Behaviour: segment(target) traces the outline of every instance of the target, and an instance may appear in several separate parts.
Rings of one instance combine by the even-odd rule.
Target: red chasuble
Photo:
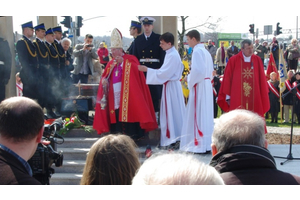
[[[246,109],[254,112],[258,114],[263,117],[265,113],[269,110],[270,106],[268,93],[269,91],[263,66],[259,57],[255,55],[251,56],[251,63],[244,62],[244,58],[242,52],[230,58],[228,63],[225,69],[224,75],[219,94],[217,102],[221,109],[227,112],[236,109]],[[226,101],[226,95],[230,95],[230,106]]]
[[[124,61],[123,62],[122,78],[121,93],[119,113],[119,122],[139,122],[142,129],[145,129],[146,132],[156,129],[158,126],[156,120],[155,113],[149,89],[146,83],[144,73],[139,71],[138,68],[139,63],[135,56],[125,54],[123,57]],[[109,74],[110,69],[113,65],[113,59],[107,65],[101,77],[97,95],[97,99],[94,118],[93,127],[99,134],[111,131],[110,130],[110,124],[117,122],[115,113],[114,104],[114,94],[113,89],[112,78],[114,74]],[[109,84],[107,89],[106,98],[104,97],[105,91],[103,87],[102,82],[104,78],[108,78]],[[105,98],[106,100],[106,106],[102,103]]]

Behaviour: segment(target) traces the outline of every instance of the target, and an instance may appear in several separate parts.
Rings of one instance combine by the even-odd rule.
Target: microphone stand
[[[296,89],[299,85],[300,87],[300,83],[298,84],[296,84],[298,85],[294,87],[289,91],[282,96],[283,99],[290,93],[292,92],[293,96],[293,100],[292,117],[291,130],[290,139],[290,143],[289,152],[287,156],[288,157],[284,157],[274,156],[274,158],[279,158],[286,159],[286,161],[279,163],[282,165],[286,163],[287,161],[292,160],[300,160],[300,158],[294,158],[292,155],[292,142],[293,132],[294,116],[295,100],[297,91]]]

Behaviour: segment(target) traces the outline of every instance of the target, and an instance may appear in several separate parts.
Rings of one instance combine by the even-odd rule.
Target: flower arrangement
[[[87,132],[91,133],[93,130],[93,128],[89,126],[86,126],[84,122],[82,122],[78,116],[78,114],[74,113],[73,113],[70,118],[65,118],[63,121],[63,126],[59,131],[59,133],[60,135],[65,134],[71,130],[75,128],[79,129],[83,129]]]

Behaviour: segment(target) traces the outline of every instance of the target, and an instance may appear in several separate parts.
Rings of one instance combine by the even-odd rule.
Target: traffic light
[[[276,35],[282,34],[282,30],[281,32],[282,27],[279,26],[280,23],[278,21],[276,28]]]
[[[77,26],[78,28],[82,27],[83,24],[82,23],[83,18],[81,16],[77,16]]]
[[[76,36],[80,36],[80,28],[77,28],[76,31]]]
[[[71,26],[72,18],[69,16],[63,16],[65,19],[61,22],[59,22],[65,26],[65,27],[70,28],[71,28]]]
[[[250,27],[249,32],[253,34],[254,34],[254,24],[250,24],[249,27]]]

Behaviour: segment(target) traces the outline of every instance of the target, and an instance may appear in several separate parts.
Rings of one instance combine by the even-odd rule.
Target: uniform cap
[[[50,34],[54,34],[53,30],[54,29],[51,28],[47,29],[46,34],[46,35]]]
[[[143,25],[146,24],[154,24],[152,23],[156,21],[154,18],[150,17],[143,17],[139,20],[141,21]]]
[[[57,26],[57,27],[52,28],[53,32],[57,31],[58,32],[62,32],[62,30],[61,26]]]
[[[42,29],[42,30],[46,30],[44,24],[45,23],[42,23],[34,27],[35,30]]]
[[[23,29],[24,28],[32,28],[33,30],[33,26],[32,21],[30,21],[21,25]]]

